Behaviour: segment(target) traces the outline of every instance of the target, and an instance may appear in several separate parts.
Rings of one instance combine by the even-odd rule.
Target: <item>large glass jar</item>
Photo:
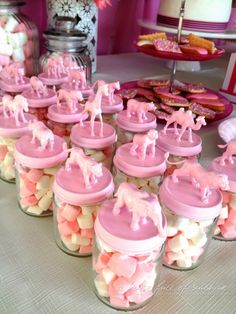
[[[217,224],[216,228],[214,232],[214,238],[221,240],[225,240],[228,241],[232,240],[236,240],[236,158],[232,156],[232,162],[229,160],[222,160],[222,157],[217,157],[219,158],[214,159],[210,167],[212,169],[216,172],[222,174],[227,175],[229,180],[229,191],[222,191],[223,197],[223,205]],[[230,142],[226,145],[230,146]],[[234,141],[236,140],[231,140]]]
[[[85,155],[81,149],[73,148],[70,156],[66,163],[65,167],[60,170],[56,176],[54,187],[54,192],[55,196],[54,203],[54,232],[57,245],[63,251],[68,254],[76,256],[84,256],[91,255],[94,230],[94,222],[101,203],[112,196],[114,188],[112,176],[110,172],[104,167],[100,167],[100,165],[90,158]],[[84,179],[86,168],[90,163],[93,168],[100,169],[101,173],[96,177],[96,181],[92,181],[89,187]]]
[[[30,76],[38,73],[39,46],[38,39],[38,32],[35,24],[31,21],[29,17],[20,12],[20,7],[25,4],[24,0],[5,0],[0,2],[1,39],[0,57],[0,65],[3,66],[7,65],[12,62],[20,62],[24,64],[26,76]]]
[[[147,206],[156,206],[158,201],[153,195],[134,189],[132,185],[124,186],[128,184],[123,182],[118,191],[117,198],[104,202],[99,212],[95,222],[95,237],[93,255],[93,268],[95,292],[98,297],[106,304],[116,309],[123,310],[135,310],[145,305],[157,291],[160,274],[160,269],[166,235],[166,220],[159,206],[158,222],[144,214],[144,208],[142,212],[143,215],[142,220],[135,228],[132,224],[135,208],[142,208],[142,205]],[[121,200],[120,207],[116,207]],[[125,188],[127,194],[123,193]]]
[[[120,145],[132,142],[133,138],[136,133],[144,133],[151,129],[155,129],[156,127],[156,117],[153,113],[147,112],[146,115],[146,119],[142,122],[140,122],[137,116],[133,115],[129,116],[127,110],[124,110],[119,113],[118,113],[116,122],[117,126],[117,147],[121,146]]]
[[[139,154],[141,150],[141,147],[136,147],[136,151],[133,151],[133,147],[135,147],[135,143],[128,143],[120,146],[116,151],[113,162],[115,167],[114,166],[113,171],[115,186],[116,190],[122,182],[127,182],[135,184],[137,187],[150,193],[158,193],[160,184],[162,180],[163,175],[166,169],[166,160],[164,152],[160,150],[155,147],[155,139],[153,143],[155,149],[153,156],[151,153],[151,149],[150,145],[147,149],[145,158],[141,159]],[[148,138],[148,133],[153,133],[157,134],[157,130],[150,130],[146,135]],[[143,136],[143,135],[136,134],[134,138],[138,136]]]
[[[16,143],[15,151],[16,169],[16,179],[18,203],[21,210],[27,214],[40,217],[52,215],[53,211],[53,196],[52,187],[55,175],[63,163],[66,159],[68,154],[66,150],[67,146],[63,139],[57,136],[52,135],[52,131],[42,126],[43,122],[36,122],[34,125],[33,135],[26,135],[20,138]],[[52,142],[49,143],[44,147],[46,133],[51,136]],[[44,130],[42,133],[37,133],[40,128]]]
[[[72,146],[81,147],[84,151],[87,156],[90,156],[98,162],[102,162],[102,164],[110,170],[111,170],[114,152],[115,150],[116,134],[115,130],[112,126],[105,123],[103,125],[103,133],[100,137],[101,123],[95,120],[94,128],[95,134],[93,137],[91,134],[91,126],[90,121],[86,121],[82,124],[77,124],[72,127],[71,134],[70,138]]]
[[[202,141],[200,137],[196,134],[192,132],[192,141],[189,140],[189,133],[186,131],[184,132],[180,141],[177,141],[178,134],[176,134],[174,128],[168,128],[165,134],[162,129],[159,133],[159,136],[157,142],[157,147],[165,152],[170,153],[167,162],[167,168],[165,174],[165,176],[172,174],[174,170],[181,167],[186,159],[194,159],[198,160],[200,158],[200,154],[202,150]]]
[[[197,180],[194,185],[191,177],[186,175],[184,176],[175,177],[171,176],[166,177],[160,188],[159,195],[163,208],[167,218],[167,238],[164,257],[163,261],[164,265],[177,270],[189,270],[199,266],[205,256],[214,231],[215,226],[222,207],[222,195],[219,189],[211,190],[207,199],[203,199],[201,193],[202,190]],[[205,177],[207,181],[207,174]]]
[[[21,121],[18,126],[14,117],[8,117],[9,113],[5,116],[1,111],[0,116],[0,178],[8,182],[13,183],[15,182],[15,162],[13,153],[14,153],[15,144],[17,139],[26,134],[30,133],[29,126],[30,122],[36,118],[34,116],[28,113],[24,114],[25,122]]]
[[[44,34],[45,42],[44,46],[46,49],[46,53],[40,57],[40,64],[41,72],[46,72],[48,67],[48,63],[49,59],[59,58],[58,60],[62,59],[63,71],[68,74],[71,70],[82,69],[85,73],[86,82],[91,83],[91,62],[88,53],[86,40],[87,36],[74,28],[77,22],[75,18],[68,17],[62,16],[64,17],[57,17],[56,19],[55,28],[45,31]],[[62,80],[58,83],[64,83],[68,80]],[[50,84],[53,85],[58,85],[56,84]]]

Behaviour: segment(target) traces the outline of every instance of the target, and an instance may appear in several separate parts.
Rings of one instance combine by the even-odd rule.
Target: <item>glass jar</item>
[[[1,30],[1,34],[0,65],[5,66],[12,62],[20,62],[24,64],[25,72],[27,76],[34,75],[38,73],[39,45],[38,38],[38,33],[36,25],[31,21],[29,17],[20,12],[20,7],[26,3],[22,0],[5,0],[0,2],[0,12]]]
[[[157,142],[157,147],[165,152],[169,153],[169,156],[167,160],[167,168],[165,174],[165,176],[172,174],[175,169],[180,168],[183,164],[184,160],[189,159],[193,159],[200,160],[200,154],[202,150],[202,141],[200,137],[196,134],[192,132],[192,141],[189,141],[189,135],[187,131],[184,132],[182,137],[180,141],[177,141],[177,136],[178,136],[175,132],[174,128],[168,128],[165,134],[162,129],[159,133],[159,136]]]
[[[46,72],[48,65],[48,59],[60,57],[62,58],[63,73],[64,72],[68,74],[70,70],[82,69],[84,70],[87,83],[91,82],[91,62],[88,54],[87,45],[87,36],[83,33],[75,29],[76,23],[77,23],[76,18],[62,16],[56,18],[55,28],[45,31],[43,35],[45,39],[44,47],[46,48],[46,53],[40,57],[40,64],[41,72]],[[57,83],[64,83],[68,80],[64,80]]]
[[[102,96],[102,106],[101,104],[102,111],[103,121],[108,124],[109,124],[115,128],[116,128],[116,122],[118,113],[122,111],[124,107],[123,106],[123,101],[121,97],[117,95],[112,95],[114,96],[108,95],[110,96]],[[115,84],[120,87],[120,84],[117,84],[120,82],[116,82],[112,83],[108,83],[108,86],[114,85],[115,87]],[[115,89],[115,88],[116,87],[112,88]]]
[[[160,188],[159,195],[161,202],[167,218],[167,238],[163,263],[166,266],[178,270],[190,270],[200,265],[206,253],[213,234],[216,223],[222,207],[222,193],[218,190],[210,190],[210,194],[206,200],[203,200],[201,194],[201,186],[197,185],[193,186],[190,176],[179,176],[177,181],[171,176],[166,177]]]
[[[76,256],[86,256],[91,255],[94,230],[94,221],[101,203],[112,196],[114,187],[111,173],[104,167],[100,168],[102,174],[96,177],[96,182],[91,182],[91,186],[86,186],[84,179],[84,170],[87,162],[92,164],[96,167],[100,165],[84,155],[79,153],[81,164],[77,164],[78,158],[73,158],[77,153],[77,148],[73,148],[70,156],[66,163],[65,167],[60,170],[56,176],[54,187],[55,198],[54,205],[54,232],[57,245],[63,251],[68,254]],[[68,162],[71,166],[68,168]],[[70,159],[72,159],[72,163],[70,163]]]
[[[149,112],[146,113],[146,119],[142,122],[139,121],[138,117],[134,115],[128,116],[127,110],[124,110],[119,113],[118,113],[116,122],[117,126],[117,147],[121,146],[120,145],[132,142],[134,134],[139,133],[144,133],[151,129],[155,129],[157,125],[156,122],[156,116],[153,114]]]
[[[11,183],[15,183],[15,166],[14,154],[13,156],[16,140],[18,139],[23,135],[30,133],[28,126],[31,121],[35,119],[34,115],[27,114],[23,114],[27,122],[22,122],[18,125],[13,117],[5,116],[1,111],[0,116],[0,178],[6,181]]]
[[[16,171],[16,179],[18,203],[21,210],[27,214],[40,217],[52,215],[53,213],[53,196],[52,187],[55,175],[63,163],[66,159],[68,154],[66,150],[67,146],[65,142],[61,138],[53,135],[53,143],[43,148],[44,141],[41,142],[40,139],[45,136],[46,132],[52,134],[50,130],[44,127],[44,135],[37,132],[36,128],[42,127],[43,123],[41,122],[36,122],[35,128],[32,133],[36,136],[34,142],[32,136],[33,135],[27,135],[20,138],[16,143],[15,149]]]
[[[162,180],[164,173],[166,169],[166,159],[164,153],[160,150],[156,148],[153,157],[151,154],[150,147],[148,147],[145,158],[143,161],[137,153],[133,155],[132,150],[133,143],[126,143],[128,144],[121,145],[116,151],[113,162],[114,164],[113,172],[115,185],[116,190],[122,182],[126,182],[134,184],[139,188],[146,191],[150,193],[158,193],[160,184]]]
[[[49,107],[47,116],[49,120],[47,124],[49,128],[53,131],[53,133],[59,136],[64,138],[68,145],[70,142],[70,138],[71,130],[74,125],[82,120],[83,121],[87,119],[88,117],[88,113],[82,114],[83,108],[80,104],[76,104],[75,108],[76,109],[72,110],[71,109],[66,102],[62,102],[59,106],[55,104]]]
[[[93,255],[93,269],[95,292],[99,299],[106,304],[118,310],[135,310],[145,305],[157,291],[160,274],[160,268],[164,249],[166,226],[165,216],[160,212],[158,225],[163,227],[162,233],[154,223],[150,217],[146,217],[146,223],[139,223],[137,229],[132,228],[132,219],[130,213],[133,209],[125,200],[119,214],[113,212],[117,199],[113,199],[103,203],[95,222],[95,237]],[[134,193],[127,192],[130,198],[134,198],[133,204],[141,204],[142,200],[152,203],[153,200],[151,195],[147,196],[145,193],[138,190],[135,191],[131,188]],[[122,193],[118,189],[118,200]],[[125,185],[120,185],[122,190]]]
[[[214,159],[210,167],[212,169],[216,172],[220,174],[227,175],[229,182],[229,191],[222,191],[223,197],[223,205],[217,224],[216,228],[214,232],[214,239],[229,241],[236,240],[236,179],[235,175],[236,171],[236,158],[232,156],[232,163],[228,160],[222,161],[222,157],[217,157],[219,158]],[[230,146],[230,142],[226,145]]]
[[[101,163],[111,171],[113,157],[115,149],[116,135],[115,129],[110,125],[104,123],[103,128],[103,134],[104,135],[100,136],[101,122],[95,121],[94,127],[95,135],[92,137],[91,132],[90,121],[85,121],[83,125],[77,124],[72,127],[71,134],[70,138],[72,146],[81,147],[86,155],[90,156],[98,162],[103,162]]]

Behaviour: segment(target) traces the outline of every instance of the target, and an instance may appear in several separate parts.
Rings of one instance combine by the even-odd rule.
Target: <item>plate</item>
[[[207,121],[208,124],[216,121],[221,120],[227,117],[232,113],[233,109],[233,105],[229,100],[219,93],[211,89],[204,87],[207,91],[214,93],[215,93],[224,104],[225,106],[225,110],[224,112],[216,113],[215,118],[210,120],[208,118]],[[120,89],[128,89],[137,88],[137,82],[139,81],[135,80],[137,81],[131,81],[122,83]],[[159,122],[164,123],[165,123],[165,120],[158,119]]]
[[[172,52],[160,51],[156,50],[154,46],[152,45],[148,45],[138,46],[136,43],[135,45],[139,52],[141,52],[145,54],[151,55],[151,56],[165,59],[169,59],[181,61],[205,61],[215,59],[220,57],[224,55],[225,50],[223,49],[217,49],[216,53],[212,54],[202,55],[192,55],[184,53]]]

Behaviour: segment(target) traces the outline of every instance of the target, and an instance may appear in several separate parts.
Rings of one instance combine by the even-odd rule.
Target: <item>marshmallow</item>
[[[116,277],[116,274],[113,272],[108,268],[105,268],[101,271],[102,277],[107,285]]]
[[[30,206],[27,208],[27,212],[34,215],[41,215],[43,211],[43,209],[38,206]]]
[[[194,244],[195,245],[198,247],[202,247],[206,244],[207,240],[207,237],[205,232],[201,231],[199,231],[199,233],[195,236],[192,238],[191,239],[191,240]]]
[[[27,40],[27,36],[25,32],[18,32],[16,33],[12,33],[8,34],[8,43],[12,46],[14,50],[19,48],[23,49],[21,48],[26,44]]]
[[[63,243],[67,249],[68,249],[73,252],[78,250],[79,249],[79,245],[73,244],[71,241],[71,237],[69,236],[70,237],[66,236],[62,236],[61,238]]]
[[[38,181],[36,186],[37,190],[44,189],[48,190],[50,185],[50,180],[49,176],[45,175],[44,175],[38,180],[40,181]]]
[[[71,239],[73,244],[76,244],[82,246],[86,246],[90,244],[90,239],[89,239],[85,237],[83,237],[76,233],[73,233]]]
[[[228,207],[229,206],[225,205],[224,206],[223,205],[220,213],[219,218],[220,219],[224,219],[228,218]]]
[[[177,266],[181,268],[188,268],[192,266],[192,262],[191,257],[186,257],[183,259],[178,259],[176,262]]]
[[[9,32],[13,32],[17,25],[19,24],[17,20],[11,15],[9,15],[9,17],[5,25],[5,31]]]
[[[93,218],[91,214],[86,214],[88,215],[79,215],[77,218],[78,223],[81,229],[85,229],[92,228],[93,226]]]
[[[102,278],[102,277],[98,275],[95,279],[94,281],[95,285],[96,288],[99,295],[103,297],[109,297],[107,286],[105,282]]]
[[[229,206],[235,210],[236,210],[236,198],[235,197],[233,198],[232,199],[229,203]]]
[[[183,231],[183,236],[187,239],[192,239],[192,238],[197,236],[199,232],[199,225],[196,223],[190,223]]]
[[[109,261],[108,265],[111,270],[119,276],[123,276],[127,278],[130,278],[135,272],[137,264],[137,260],[135,258],[124,255],[118,253],[114,253]]]
[[[168,240],[168,247],[174,252],[178,252],[182,250],[183,249],[187,248],[189,244],[188,245],[188,240],[182,235],[180,234]]]
[[[0,27],[0,43],[3,44],[7,44],[7,34],[5,30],[4,31],[3,27]]]
[[[55,175],[58,171],[60,167],[56,166],[58,167],[47,168],[43,169],[44,174],[53,175]]]
[[[19,47],[20,48],[15,48],[13,51],[12,55],[13,61],[18,62],[23,62],[25,61],[25,57],[23,48]]]
[[[45,211],[49,210],[49,208],[52,202],[52,197],[47,196],[49,195],[45,195],[39,200],[38,205],[43,211]]]

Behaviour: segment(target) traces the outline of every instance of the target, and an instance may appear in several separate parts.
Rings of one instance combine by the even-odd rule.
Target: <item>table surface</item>
[[[52,217],[42,218],[31,217],[21,212],[17,206],[15,189],[15,185],[0,182],[0,313],[51,313],[108,314],[117,312],[99,301],[93,293],[91,274],[91,258],[78,258],[67,255],[57,248],[54,240]],[[213,239],[205,260],[201,266],[191,271],[177,271],[162,267],[159,289],[157,293],[146,307],[136,312],[148,314],[177,313],[185,314],[194,313],[236,313],[236,257],[236,242],[222,242]],[[97,72],[94,76],[94,80],[99,79],[110,81],[120,80],[121,82],[153,77],[167,78],[170,71],[165,66],[165,61],[144,55],[132,53],[126,54],[102,56],[98,57],[98,65]],[[228,60],[227,57],[203,63],[203,69],[196,73],[177,72],[177,79],[185,81],[201,82],[207,87],[217,90],[222,86]],[[208,165],[212,159],[220,153],[216,147],[221,141],[217,134],[217,126],[219,122],[214,122],[200,131],[203,141],[202,163]],[[231,116],[236,116],[235,109]]]

